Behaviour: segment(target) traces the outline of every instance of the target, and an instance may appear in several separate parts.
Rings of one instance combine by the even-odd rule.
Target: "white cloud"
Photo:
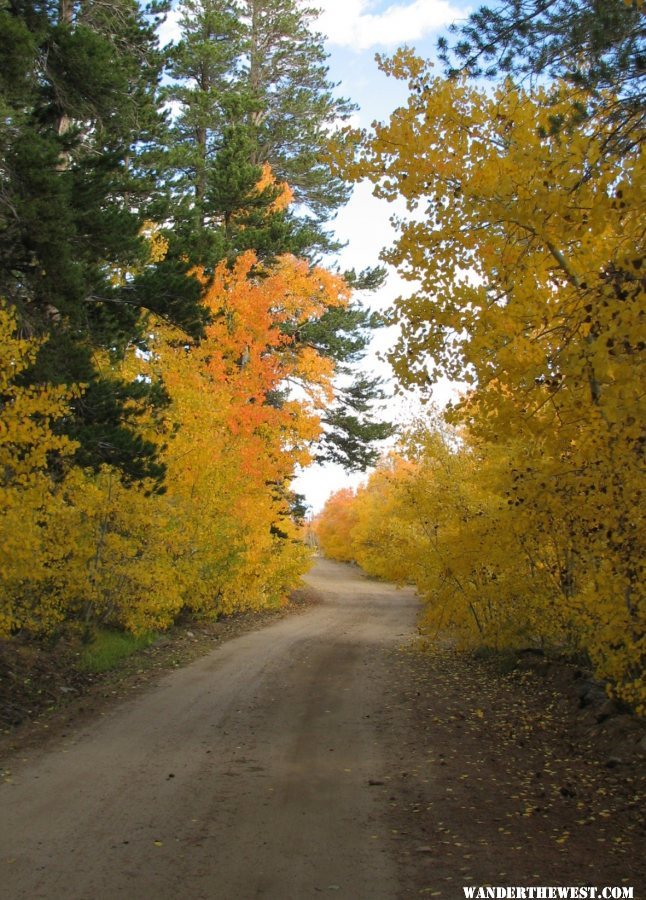
[[[318,29],[327,36],[330,44],[347,47],[360,51],[379,46],[392,46],[420,39],[466,15],[464,7],[455,6],[448,0],[413,0],[409,2],[394,3],[379,13],[369,11],[374,5],[373,0],[320,0],[316,5],[322,11],[317,23]],[[181,12],[176,4],[158,30],[161,44],[178,41],[180,32],[179,23]]]
[[[360,269],[378,264],[380,251],[392,244],[396,236],[395,232],[390,222],[390,215],[405,213],[405,202],[402,198],[390,203],[373,195],[373,186],[367,181],[362,181],[354,187],[352,195],[348,203],[340,209],[334,222],[334,233],[340,241],[348,244],[341,257],[341,265]]]
[[[321,11],[318,23],[319,30],[327,36],[331,44],[353,48],[359,51],[378,46],[391,46],[420,39],[432,32],[442,28],[464,15],[464,10],[451,5],[447,0],[415,0],[409,3],[396,3],[377,13],[370,12],[371,0],[318,0]]]
[[[171,42],[178,42],[181,36],[180,22],[181,14],[181,10],[176,6],[168,12],[164,21],[158,28],[157,33],[162,47]]]

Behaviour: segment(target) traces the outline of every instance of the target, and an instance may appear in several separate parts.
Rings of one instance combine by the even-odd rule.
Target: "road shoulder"
[[[417,896],[460,898],[464,885],[633,885],[636,898],[646,895],[646,835],[643,818],[644,776],[644,724],[620,714],[598,723],[594,714],[578,708],[573,691],[563,691],[564,672],[527,671],[497,672],[491,663],[446,650],[419,652],[409,646],[391,654],[389,703],[383,710],[379,727],[387,750],[390,770],[382,774],[382,805],[387,810],[391,850],[399,865],[402,899]]]
[[[16,659],[0,649],[1,685],[0,704],[3,714],[0,718],[0,779],[9,768],[14,756],[45,748],[75,726],[88,723],[104,714],[115,705],[140,693],[170,671],[181,668],[243,634],[262,628],[288,616],[302,614],[322,602],[319,593],[307,584],[293,592],[285,605],[279,608],[246,612],[209,622],[191,622],[176,626],[162,635],[153,644],[125,659],[114,670],[94,675],[81,674],[73,669],[65,652],[56,656],[45,649],[31,648],[36,663],[28,666],[16,666]],[[21,679],[30,679],[29,690],[21,688]],[[12,716],[19,719],[19,723],[12,723]]]

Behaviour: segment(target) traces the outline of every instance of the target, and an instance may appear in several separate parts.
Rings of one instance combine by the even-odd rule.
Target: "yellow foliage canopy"
[[[585,652],[631,703],[644,703],[646,642],[643,487],[644,410],[644,142],[636,140],[621,153],[608,154],[615,126],[610,118],[572,116],[586,98],[562,82],[529,93],[507,82],[491,93],[471,87],[466,81],[440,79],[408,50],[381,64],[387,73],[409,82],[410,100],[361,142],[358,160],[346,169],[353,178],[371,178],[380,197],[405,199],[408,212],[398,220],[399,238],[384,257],[417,285],[412,294],[397,301],[392,318],[401,324],[401,339],[390,356],[400,381],[426,391],[441,375],[467,382],[471,390],[447,412],[448,421],[467,428],[460,453],[425,449],[412,474],[398,464],[394,500],[409,553],[409,573],[431,603],[458,626],[496,644],[534,638]],[[353,515],[370,506],[358,492]],[[397,546],[398,532],[383,536],[386,545]]]
[[[167,627],[184,607],[208,615],[279,604],[307,567],[309,555],[292,514],[291,482],[296,464],[310,461],[309,449],[320,433],[319,412],[332,396],[332,363],[295,339],[300,325],[319,318],[327,308],[347,303],[348,291],[343,280],[293,257],[283,257],[270,267],[261,267],[253,253],[246,253],[230,268],[223,262],[210,278],[197,271],[210,319],[204,339],[197,344],[160,321],[149,320],[150,351],[144,358],[132,347],[115,373],[126,379],[145,378],[162,382],[172,399],[164,418],[152,418],[142,427],[146,438],[160,445],[168,470],[165,494],[157,493],[153,484],[125,485],[109,466],[96,473],[64,465],[76,445],[56,434],[55,423],[67,414],[72,393],[55,387],[19,387],[19,376],[32,361],[39,345],[16,337],[14,317],[0,307],[0,473],[0,560],[1,566],[0,636],[19,631],[50,635],[69,621],[87,629],[100,622],[137,631]],[[148,235],[152,256],[167,252],[152,225]],[[55,477],[50,465],[57,458]]]

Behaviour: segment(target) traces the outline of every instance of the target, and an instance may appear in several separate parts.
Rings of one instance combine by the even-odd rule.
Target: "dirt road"
[[[643,730],[625,713],[598,724],[594,710],[578,710],[569,669],[498,671],[487,662],[437,646],[424,655],[411,649],[417,606],[412,593],[368,580],[352,567],[319,561],[308,579],[323,601],[306,611],[228,641],[194,663],[166,675],[128,699],[117,698],[92,720],[82,720],[35,751],[27,746],[0,790],[0,899],[5,900],[299,900],[326,896],[357,900],[410,900],[421,896],[460,900],[464,885],[560,885],[631,886],[636,900],[646,899],[646,835],[643,818],[644,769],[639,752]]]
[[[0,896],[10,898],[73,900],[227,900],[302,900],[327,894],[357,900],[391,900],[399,895],[399,878],[388,837],[386,771],[382,735],[391,653],[413,633],[417,605],[412,593],[370,581],[351,568],[319,560],[308,580],[323,596],[323,602],[307,612],[230,641],[198,661],[163,678],[146,693],[113,707],[101,718],[15,767],[10,781],[0,788]]]

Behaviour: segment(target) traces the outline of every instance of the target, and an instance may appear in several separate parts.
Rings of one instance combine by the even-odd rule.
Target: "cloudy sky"
[[[390,54],[403,44],[414,47],[421,57],[433,58],[438,37],[450,23],[462,19],[476,3],[465,0],[310,0],[309,5],[322,9],[317,28],[326,36],[331,81],[339,83],[338,92],[360,106],[354,124],[367,128],[374,120],[386,120],[394,108],[406,100],[405,85],[386,78],[378,69],[374,60],[375,53]],[[339,214],[334,226],[337,236],[347,244],[338,261],[341,267],[360,269],[378,264],[380,250],[391,242],[393,234],[389,221],[393,207],[372,197],[370,185],[362,184],[356,187],[352,199]],[[294,488],[305,495],[314,512],[318,511],[332,492],[348,485],[356,485],[361,476],[348,476],[337,466],[313,466],[296,479]],[[384,309],[398,296],[411,289],[392,272],[384,288],[369,299],[370,304]],[[386,377],[390,371],[378,356],[394,342],[393,333],[382,333],[376,337],[372,350],[363,366]],[[388,414],[401,421],[410,418],[417,408],[413,400],[398,397],[389,404]],[[160,34],[162,43],[172,39],[177,32],[175,16],[171,13]],[[436,391],[435,398],[440,405],[454,392],[449,385],[443,385]]]
[[[375,53],[390,54],[403,44],[411,45],[424,58],[433,58],[438,37],[450,23],[464,18],[472,5],[463,0],[403,0],[399,2],[384,0],[319,0],[313,4],[323,9],[318,23],[320,31],[327,36],[331,80],[340,83],[339,92],[359,105],[357,124],[367,128],[374,120],[386,120],[393,109],[406,99],[405,86],[386,77],[376,68]],[[394,207],[372,197],[370,185],[362,184],[356,187],[351,201],[340,213],[335,224],[336,234],[347,243],[340,260],[342,267],[361,269],[379,263],[379,251],[393,239],[389,219]],[[295,481],[294,488],[305,495],[314,512],[318,511],[332,492],[348,485],[354,486],[362,479],[358,475],[347,475],[337,466],[312,466]],[[385,287],[369,301],[381,308],[387,307],[397,296],[411,289],[391,272]],[[376,337],[374,349],[365,360],[365,366],[385,376],[389,370],[377,357],[377,353],[386,349],[394,341],[393,334],[383,334]],[[389,406],[389,413],[404,422],[418,409],[413,399],[397,398]],[[442,385],[436,392],[437,402],[441,404],[454,393],[450,386]]]
[[[389,3],[382,0],[320,0],[316,5],[321,9],[320,29],[328,38],[330,48],[346,47],[358,53],[368,50],[397,46],[403,43],[413,43],[420,48],[430,37],[462,15],[465,4],[459,0],[452,3],[447,0],[410,0],[397,3]]]

